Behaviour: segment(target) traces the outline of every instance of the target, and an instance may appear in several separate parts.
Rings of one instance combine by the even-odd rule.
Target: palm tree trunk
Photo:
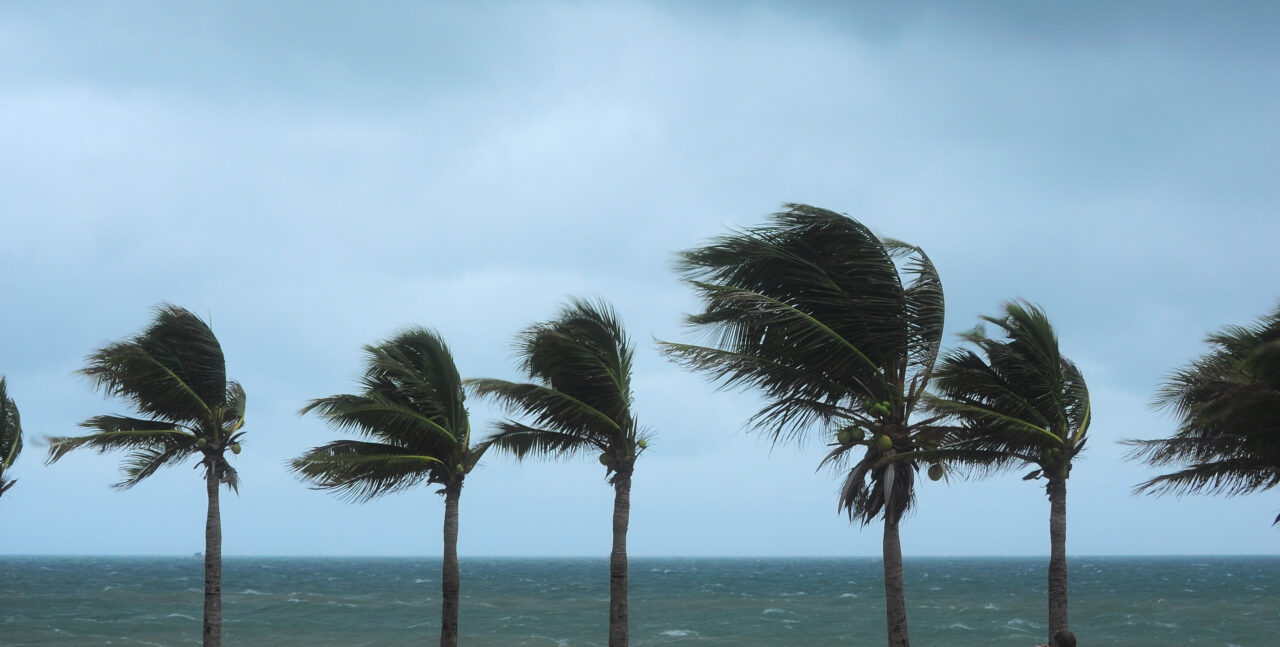
[[[610,592],[609,647],[627,647],[629,643],[628,582],[628,563],[626,542],[629,521],[630,493],[632,475],[630,471],[616,473],[614,481],[615,497],[612,527],[612,549],[610,557]]]
[[[884,527],[882,544],[888,641],[889,647],[910,647],[904,588],[903,569],[898,522],[886,519]]]
[[[445,487],[445,512],[443,536],[444,553],[442,569],[442,613],[440,646],[445,647],[457,647],[460,597],[460,570],[457,552],[457,542],[459,523],[458,513],[461,483]]]
[[[1057,631],[1068,629],[1068,574],[1065,545],[1066,541],[1066,478],[1050,477],[1047,487],[1051,507],[1050,524],[1051,554],[1048,571],[1049,609],[1049,636],[1052,637]]]
[[[219,461],[210,460],[206,475],[206,484],[208,505],[206,522],[204,563],[205,575],[204,596],[203,647],[222,647],[222,587],[221,556],[222,544],[219,499],[220,476]]]

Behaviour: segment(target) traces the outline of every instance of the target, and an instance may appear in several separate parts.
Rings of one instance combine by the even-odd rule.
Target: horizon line
[[[767,559],[788,560],[831,560],[836,559],[882,561],[881,555],[862,555],[629,555],[629,559],[663,559],[684,560],[703,559],[720,560]],[[187,553],[12,553],[0,554],[0,558],[186,558],[203,557],[203,552]],[[273,558],[311,559],[442,559],[441,554],[410,555],[346,554],[238,554],[223,554],[223,559],[232,558],[268,559]],[[1274,558],[1280,559],[1280,555],[1263,553],[1199,553],[1091,554],[1069,554],[1067,559],[1090,558]],[[904,560],[921,559],[1049,559],[1047,554],[971,554],[957,555],[923,554],[902,556]],[[573,559],[594,560],[608,559],[608,555],[460,555],[459,559],[530,560],[550,559],[567,560]]]

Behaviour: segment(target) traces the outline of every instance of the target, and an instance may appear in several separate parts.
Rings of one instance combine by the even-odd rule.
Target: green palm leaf
[[[408,449],[381,444],[347,440],[338,440],[313,449],[291,462],[289,467],[317,488],[333,491],[341,498],[352,501],[366,501],[382,495],[398,492],[424,482],[440,482],[440,477],[451,467],[435,456],[415,454]]]
[[[532,427],[513,421],[503,421],[495,424],[496,432],[487,441],[491,446],[521,459],[531,455],[540,457],[559,458],[567,457],[579,452],[585,452],[591,450],[608,451],[609,447],[593,437]]]

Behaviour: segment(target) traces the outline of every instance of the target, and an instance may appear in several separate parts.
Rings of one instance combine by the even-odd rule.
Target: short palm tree
[[[365,347],[366,365],[358,393],[332,396],[311,401],[301,413],[315,412],[335,429],[355,432],[369,440],[338,440],[312,449],[290,462],[290,469],[318,489],[329,490],[348,500],[365,501],[421,484],[438,485],[445,499],[443,538],[441,647],[456,647],[458,640],[460,573],[457,550],[459,500],[466,475],[477,465],[488,444],[471,445],[470,427],[463,386],[453,358],[443,339],[435,332],[416,327],[408,329],[383,342]]]
[[[1129,456],[1159,467],[1176,466],[1180,469],[1148,480],[1134,488],[1137,493],[1172,494],[1200,493],[1238,495],[1267,490],[1280,484],[1280,305],[1251,326],[1231,326],[1208,337],[1209,351],[1169,377],[1154,401],[1155,406],[1172,412],[1179,420],[1178,428],[1170,438],[1126,441],[1135,448]]]
[[[939,434],[932,419],[913,419],[938,357],[944,317],[943,291],[936,269],[921,249],[898,241],[882,240],[853,218],[808,205],[790,204],[766,226],[735,232],[682,254],[678,268],[703,300],[704,312],[686,318],[690,325],[709,334],[711,346],[663,343],[667,356],[728,386],[748,386],[761,390],[769,402],[748,423],[778,441],[800,440],[811,432],[834,446],[822,463],[848,469],[839,493],[839,508],[864,525],[882,518],[887,630],[890,647],[905,647],[909,642],[898,523],[914,502],[915,461],[888,461],[884,458],[934,445]],[[855,448],[866,449],[854,460]]]
[[[0,376],[0,496],[13,486],[16,480],[4,480],[5,472],[14,462],[22,450],[22,432],[19,413],[15,403],[7,394],[7,385],[4,377]]]
[[[1090,401],[1087,387],[1079,368],[1060,353],[1057,335],[1042,309],[1023,302],[1007,302],[1000,317],[980,317],[1003,333],[1000,339],[989,337],[981,325],[961,337],[978,350],[957,349],[941,360],[933,376],[935,395],[926,395],[927,407],[957,425],[937,452],[920,452],[918,459],[932,458],[979,475],[1028,465],[1035,468],[1024,479],[1045,478],[1050,510],[1051,554],[1048,571],[1049,611],[1049,636],[1068,627],[1068,577],[1066,555],[1066,484],[1074,459],[1085,446],[1090,419]],[[941,465],[930,468],[932,477],[941,477]]]
[[[489,440],[494,447],[520,458],[531,456],[561,457],[597,452],[615,491],[610,562],[609,647],[625,647],[628,643],[628,570],[626,540],[629,521],[630,493],[635,459],[648,445],[632,414],[631,376],[633,349],[614,311],[606,303],[574,300],[553,320],[531,326],[520,334],[515,345],[522,372],[533,382],[517,383],[494,379],[467,380],[474,393],[496,399],[511,411],[523,413],[525,421],[509,420],[497,423],[497,432]]]
[[[197,316],[178,306],[163,304],[156,308],[154,321],[143,332],[127,340],[109,345],[88,356],[88,365],[79,372],[108,395],[129,401],[142,417],[114,415],[93,416],[80,424],[93,432],[79,437],[51,437],[47,463],[53,463],[75,449],[86,447],[102,453],[113,451],[129,452],[123,467],[124,479],[114,486],[123,490],[133,487],[163,467],[197,456],[206,482],[207,498],[203,646],[219,647],[222,640],[220,484],[238,488],[237,471],[227,462],[226,450],[239,454],[245,416],[245,392],[237,382],[227,380],[222,348],[208,325]]]

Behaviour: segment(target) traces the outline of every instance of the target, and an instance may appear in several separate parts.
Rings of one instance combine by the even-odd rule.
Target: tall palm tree
[[[632,413],[631,377],[633,349],[613,309],[603,302],[573,300],[553,320],[531,326],[517,337],[516,348],[521,370],[533,382],[517,383],[494,379],[468,379],[468,385],[477,395],[493,397],[511,411],[522,413],[526,422],[507,420],[497,424],[497,432],[489,440],[494,447],[522,459],[527,456],[561,457],[598,452],[615,493],[610,561],[609,647],[628,646],[628,569],[626,539],[629,521],[630,493],[635,460],[648,444]]]
[[[1057,335],[1042,308],[1022,302],[1007,302],[999,317],[982,316],[982,320],[999,328],[1003,339],[988,337],[982,325],[960,336],[978,350],[956,349],[941,360],[933,377],[937,396],[926,395],[927,407],[958,425],[938,450],[919,452],[916,458],[939,460],[980,475],[1025,466],[1035,467],[1023,480],[1045,478],[1050,507],[1049,523],[1051,554],[1048,571],[1049,637],[1068,627],[1068,577],[1066,555],[1066,484],[1073,462],[1086,443],[1091,414],[1088,389],[1079,368],[1060,353]],[[942,466],[930,467],[930,477],[942,477]]]
[[[441,647],[457,646],[460,591],[460,569],[457,554],[460,496],[466,475],[476,466],[488,444],[472,445],[463,385],[449,349],[438,333],[414,326],[385,341],[364,347],[366,365],[358,393],[315,399],[302,410],[303,415],[313,411],[335,429],[353,432],[369,440],[339,440],[314,448],[289,463],[292,470],[319,489],[329,490],[348,500],[365,501],[421,484],[438,486],[445,499],[443,538]]]
[[[19,412],[14,401],[7,394],[7,385],[4,377],[0,375],[0,496],[13,486],[16,480],[4,480],[4,473],[14,462],[22,450],[22,433]]]
[[[883,554],[888,642],[891,647],[909,645],[898,523],[914,502],[916,462],[881,459],[934,445],[939,433],[932,419],[913,420],[938,355],[944,320],[943,292],[937,272],[922,249],[897,241],[880,239],[858,221],[828,210],[790,203],[765,226],[730,233],[705,246],[682,253],[678,268],[702,299],[706,310],[686,319],[692,327],[708,332],[711,346],[663,343],[664,353],[688,368],[706,373],[724,385],[759,388],[770,402],[747,423],[778,441],[799,441],[812,432],[834,446],[822,464],[849,468],[839,493],[838,508],[863,525],[883,518]],[[854,448],[866,448],[861,457],[853,461]]]
[[[127,340],[105,346],[88,357],[88,365],[79,372],[106,394],[129,401],[142,417],[103,415],[87,419],[80,424],[93,432],[79,437],[51,437],[47,463],[53,463],[75,449],[86,447],[102,452],[121,451],[129,453],[122,467],[125,478],[114,487],[128,490],[164,467],[194,456],[200,458],[207,494],[203,646],[219,647],[222,640],[220,483],[238,489],[237,471],[227,462],[226,450],[239,454],[245,416],[245,392],[237,382],[227,380],[222,348],[207,323],[187,310],[170,304],[156,306],[154,321],[143,332]]]
[[[1134,448],[1129,456],[1155,466],[1177,466],[1176,470],[1153,478],[1135,487],[1135,493],[1176,494],[1196,493],[1238,495],[1267,490],[1280,484],[1280,306],[1250,326],[1230,326],[1206,338],[1211,350],[1170,376],[1153,402],[1157,407],[1171,412],[1179,419],[1176,433],[1165,439],[1126,441]]]

